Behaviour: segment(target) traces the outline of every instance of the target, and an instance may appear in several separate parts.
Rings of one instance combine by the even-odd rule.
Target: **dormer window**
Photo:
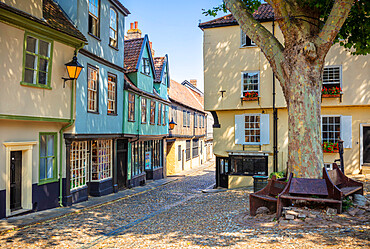
[[[244,33],[241,29],[241,47],[254,47],[257,45]]]
[[[96,37],[99,37],[99,21],[100,17],[99,14],[100,10],[99,9],[99,4],[100,6],[99,0],[89,0],[89,8],[88,27],[88,33]]]
[[[142,58],[142,71],[140,71],[144,74],[148,75],[150,74],[149,59],[150,58]]]

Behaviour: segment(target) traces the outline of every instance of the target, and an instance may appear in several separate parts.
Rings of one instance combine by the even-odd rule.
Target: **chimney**
[[[138,29],[138,23],[136,20],[134,23],[130,23],[130,28],[127,32],[127,40],[132,39],[134,39],[141,38],[141,34],[142,34],[140,29]]]
[[[154,57],[155,51],[152,47],[152,42],[149,41],[149,43],[151,51],[152,57]]]
[[[197,87],[197,80],[195,79],[190,79],[190,83],[195,87]]]

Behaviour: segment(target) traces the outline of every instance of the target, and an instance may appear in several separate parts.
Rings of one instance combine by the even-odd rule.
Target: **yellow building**
[[[211,138],[206,137],[206,127],[207,117],[203,107],[203,94],[196,87],[196,80],[185,81],[181,84],[175,81],[171,80],[169,91],[169,98],[171,102],[171,106],[169,120],[176,123],[174,129],[169,131],[169,135],[166,141],[167,142],[166,155],[166,172],[167,176],[177,174],[185,170],[193,169],[198,167],[207,161],[207,146],[210,151],[209,139]]]
[[[65,64],[72,60],[75,50],[85,45],[86,39],[69,20],[55,2],[51,0],[34,0],[31,5],[28,1],[20,1],[0,0],[0,106],[0,218],[16,215],[22,212],[42,210],[50,208],[58,207],[61,195],[62,175],[61,154],[65,149],[60,142],[64,139],[58,135],[60,130],[71,123],[74,119],[73,115],[74,111],[71,98],[73,90],[70,80],[64,87],[62,77],[67,77]]]
[[[216,156],[217,172],[217,184],[228,187],[238,187],[252,184],[252,175],[268,175],[274,171],[285,171],[287,166],[288,140],[288,118],[286,104],[279,82],[275,82],[275,98],[276,118],[274,118],[273,98],[274,88],[274,79],[272,69],[260,49],[243,33],[234,17],[229,15],[198,25],[204,32],[203,44],[205,99],[205,110],[211,112],[215,118],[214,141],[214,152]],[[336,145],[339,139],[344,140],[344,165],[346,174],[357,174],[369,167],[370,163],[370,71],[369,56],[353,56],[342,47],[337,44],[331,48],[326,58],[323,79],[323,86],[327,89],[338,88],[338,94],[322,95],[322,135],[323,143]],[[253,16],[258,20],[282,42],[283,37],[278,27],[274,22],[273,10],[268,4],[262,4]],[[328,153],[324,151],[324,162],[329,165],[339,158],[339,153]]]

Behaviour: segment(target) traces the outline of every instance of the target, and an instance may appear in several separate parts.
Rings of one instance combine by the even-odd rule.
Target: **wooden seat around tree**
[[[283,207],[290,206],[292,205],[292,201],[297,200],[301,200],[305,201],[326,203],[328,205],[336,208],[338,213],[341,213],[342,209],[342,203],[341,194],[338,188],[336,188],[334,184],[327,179],[321,179],[299,178],[293,178],[293,174],[291,173],[287,184],[284,190],[278,195],[277,202],[277,219],[281,216]]]
[[[255,216],[258,208],[263,206],[267,207],[270,211],[271,212],[276,212],[276,208],[277,198],[278,194],[284,189],[287,183],[276,178],[276,175],[273,175],[271,179],[268,180],[268,183],[266,187],[254,193],[250,194],[249,198],[250,210],[250,215]]]
[[[324,166],[323,171],[323,178],[330,182],[340,191],[341,199],[344,197],[354,194],[359,194],[363,195],[363,184],[345,176],[336,163],[333,163],[333,169],[331,170],[327,170]]]

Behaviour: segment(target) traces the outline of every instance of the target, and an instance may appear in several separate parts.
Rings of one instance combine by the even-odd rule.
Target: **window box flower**
[[[339,151],[339,147],[338,142],[332,142],[326,141],[322,143],[323,151],[325,153],[338,153]]]
[[[324,87],[323,86],[322,93],[322,97],[325,98],[336,98],[340,97],[340,96],[342,93],[342,89],[337,87],[328,88]]]
[[[258,92],[246,92],[242,98],[242,100],[247,101],[253,101],[258,100]]]

